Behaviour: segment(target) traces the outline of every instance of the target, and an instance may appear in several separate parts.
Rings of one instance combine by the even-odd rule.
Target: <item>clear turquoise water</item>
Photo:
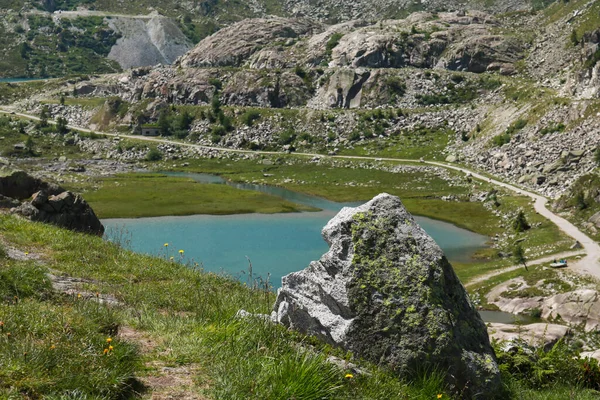
[[[208,271],[223,272],[243,280],[247,280],[248,258],[252,261],[253,275],[266,279],[270,274],[270,282],[275,288],[280,286],[282,276],[304,268],[313,260],[317,260],[329,248],[320,235],[321,229],[343,206],[356,204],[342,204],[289,191],[285,189],[261,185],[231,184],[249,190],[258,190],[285,198],[292,201],[322,208],[322,212],[277,214],[251,214],[220,216],[202,215],[132,219],[117,219],[103,220],[109,238],[119,236],[119,232],[125,231],[130,240],[130,246],[135,251],[158,255],[165,255],[164,243],[169,242],[169,255],[179,259],[178,250],[183,248],[185,256],[184,261],[198,262]],[[468,262],[473,252],[485,246],[487,238],[444,222],[416,216],[417,221],[437,242],[445,252],[450,261]],[[191,177],[200,182],[223,183],[221,178],[204,174],[177,174]]]
[[[22,82],[27,81],[36,80],[38,79],[26,78],[0,78],[0,82]]]

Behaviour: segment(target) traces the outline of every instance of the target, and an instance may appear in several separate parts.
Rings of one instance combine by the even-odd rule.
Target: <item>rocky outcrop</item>
[[[201,41],[195,48],[180,59],[178,64],[184,67],[207,67],[228,66],[257,68],[291,68],[304,65],[314,67],[322,66],[352,68],[400,68],[410,66],[420,68],[442,68],[473,72],[485,72],[488,68],[510,70],[512,64],[521,58],[521,47],[517,41],[491,32],[499,24],[490,16],[481,12],[472,12],[467,15],[454,13],[416,13],[405,19],[384,21],[370,25],[363,21],[352,21],[328,27],[302,19],[271,18],[267,19],[248,19],[232,25]]]
[[[284,276],[275,306],[277,322],[315,336],[331,344],[350,350],[357,356],[388,365],[400,375],[407,376],[416,371],[435,367],[445,370],[449,385],[475,398],[481,393],[492,393],[499,385],[499,372],[484,324],[441,249],[425,231],[419,227],[397,197],[382,193],[369,202],[356,208],[345,208],[324,227],[322,235],[330,246],[330,250],[303,270]]]
[[[298,38],[322,29],[320,25],[309,20],[272,17],[267,19],[247,19],[221,30],[200,42],[195,48],[180,59],[178,63],[183,67],[242,66],[249,57],[266,46],[293,44]],[[273,67],[272,63],[265,63],[265,67]]]
[[[571,329],[563,325],[543,323],[537,323],[525,325],[518,325],[498,323],[491,323],[487,326],[490,339],[502,342],[512,342],[519,341],[524,342],[533,347],[542,347],[549,349],[558,341],[571,333]]]
[[[34,194],[32,201],[23,203],[18,207],[11,209],[11,212],[21,215],[33,221],[45,222],[76,231],[93,234],[101,236],[104,232],[104,227],[99,220],[92,209],[81,196],[68,191],[65,191],[57,195],[49,195],[46,191],[42,190]]]
[[[81,196],[67,191],[55,184],[46,182],[32,176],[21,170],[6,170],[0,169],[0,208],[11,208],[11,212],[21,215],[33,221],[48,222],[72,230],[99,235],[104,234],[104,228],[92,209]],[[31,201],[19,202],[32,197]]]
[[[529,313],[533,310],[539,310],[541,318],[550,321],[558,321],[572,327],[580,328],[588,332],[598,330],[600,326],[600,296],[597,290],[591,289],[579,289],[562,293],[540,296],[520,297],[515,294],[503,298],[502,294],[512,285],[519,285],[519,291],[528,287],[523,279],[516,278],[505,282],[492,289],[487,296],[488,303],[496,305],[502,311],[515,314]],[[544,288],[538,284],[535,288]]]
[[[37,192],[43,190],[50,195],[58,194],[65,191],[61,187],[55,184],[43,181],[28,174],[24,171],[20,170],[6,169],[0,169],[0,194],[9,198],[20,200],[27,199]]]
[[[150,66],[158,64],[170,64],[193,47],[192,43],[185,36],[172,19],[156,15],[147,20],[138,18],[115,17],[107,20],[110,27],[122,36],[111,49],[108,58],[117,61],[123,69],[142,66]]]
[[[350,1],[344,0],[284,0],[283,5],[288,14],[299,16],[307,16],[325,21],[345,21],[360,18],[375,20],[382,19],[388,19],[405,13],[409,10],[420,9],[433,11],[446,10],[456,10],[477,9],[503,13],[511,11],[522,11],[529,10],[532,6],[529,1],[518,0],[488,1],[484,2],[478,1],[446,0],[429,0],[416,3],[410,0],[354,0]]]

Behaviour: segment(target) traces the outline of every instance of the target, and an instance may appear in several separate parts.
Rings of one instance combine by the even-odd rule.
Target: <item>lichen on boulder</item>
[[[445,373],[449,385],[463,396],[475,398],[492,398],[500,383],[499,370],[490,344],[485,325],[441,249],[405,209],[399,198],[386,194],[380,194],[364,205],[354,208],[344,208],[323,228],[323,237],[330,246],[330,250],[303,270],[283,277],[275,306],[277,321],[287,326],[318,337],[326,342],[352,351],[356,356],[386,365],[403,377],[409,378],[420,371],[437,370]]]

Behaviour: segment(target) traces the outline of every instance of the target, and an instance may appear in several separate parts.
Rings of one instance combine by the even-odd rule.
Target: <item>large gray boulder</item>
[[[409,378],[414,372],[436,369],[446,372],[447,381],[455,389],[472,398],[492,398],[500,383],[499,371],[484,324],[439,246],[416,222],[397,197],[386,194],[381,194],[358,208],[344,208],[323,229],[323,237],[330,246],[330,250],[303,270],[283,277],[275,307],[278,322],[351,351],[357,356],[388,365],[401,376]]]

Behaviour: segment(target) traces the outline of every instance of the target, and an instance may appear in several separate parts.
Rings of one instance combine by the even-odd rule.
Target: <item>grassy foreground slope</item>
[[[443,374],[427,372],[400,381],[384,368],[353,360],[365,373],[359,373],[343,362],[351,356],[257,318],[235,318],[239,309],[268,313],[273,302],[273,294],[258,287],[201,271],[194,265],[185,266],[168,260],[169,254],[179,254],[178,249],[166,249],[164,259],[136,254],[100,239],[0,214],[0,378],[0,398],[80,398],[101,399],[160,396],[189,396],[195,398],[248,399],[424,399],[451,398],[442,385]],[[561,399],[567,394],[574,399],[596,399],[597,392],[582,389],[575,381],[565,381],[565,370],[546,365],[544,380],[517,380],[518,374],[507,364],[505,371],[506,392],[502,398]],[[329,363],[326,358],[331,355],[340,356],[340,366]],[[52,289],[49,281],[57,279],[63,282],[62,289]],[[562,367],[578,372],[577,364],[567,362]]]

